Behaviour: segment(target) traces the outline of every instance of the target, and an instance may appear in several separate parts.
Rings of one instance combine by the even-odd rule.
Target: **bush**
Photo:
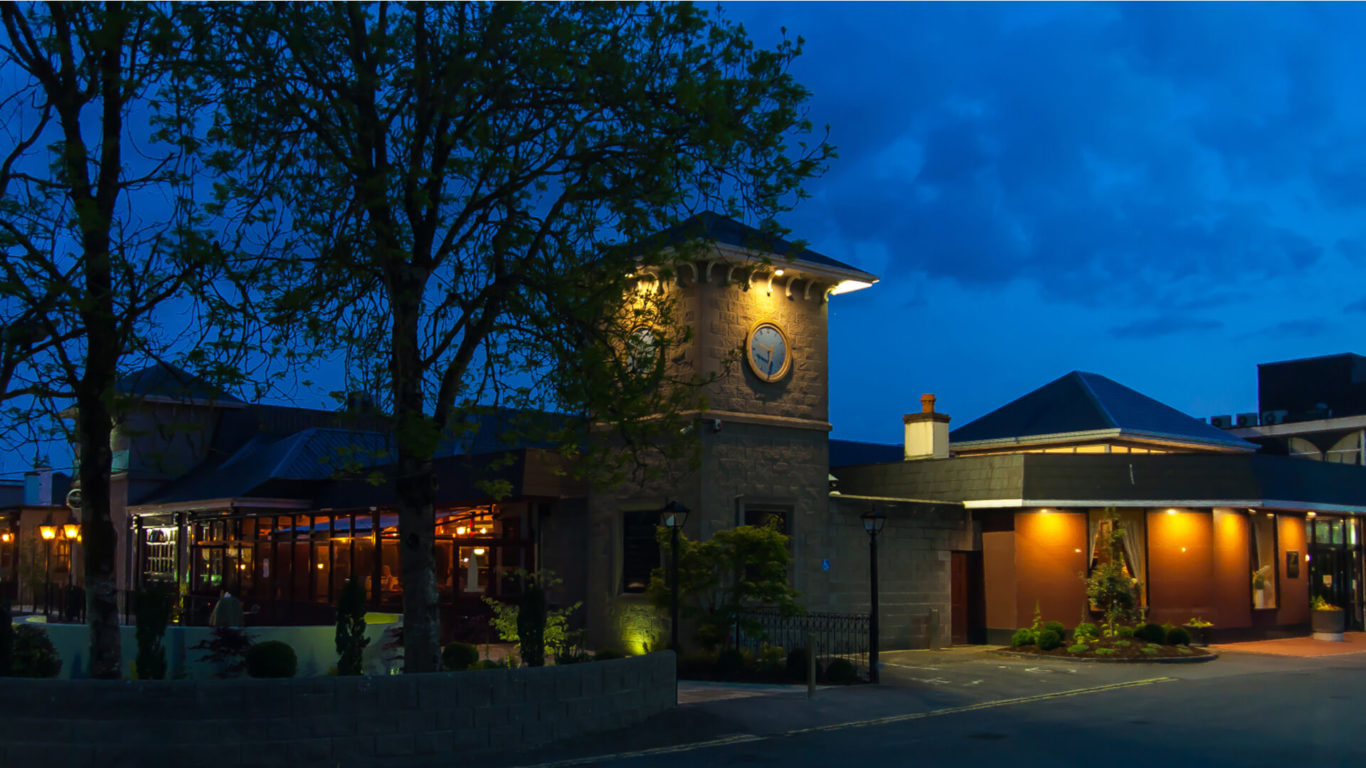
[[[11,671],[15,637],[12,622],[10,605],[8,600],[0,599],[0,676],[9,676]]]
[[[501,661],[490,659],[484,659],[474,662],[468,669],[475,670],[508,669],[511,665],[509,660]]]
[[[16,677],[43,678],[54,678],[61,672],[62,661],[50,639],[41,627],[27,624],[20,624],[14,630],[12,665],[12,675]]]
[[[1099,631],[1094,623],[1084,622],[1077,625],[1073,632],[1073,636],[1074,640],[1079,641],[1086,639],[1093,640],[1099,637]]]
[[[175,593],[174,585],[156,581],[148,583],[144,590],[136,594],[135,602],[137,654],[135,659],[138,679],[164,679],[167,671],[166,653],[163,643],[164,634],[172,612]]]
[[[1043,622],[1040,628],[1042,630],[1051,630],[1057,633],[1061,637],[1066,635],[1066,630],[1064,625],[1061,621],[1051,620],[1049,621]]]
[[[445,671],[461,671],[469,669],[479,661],[479,653],[476,645],[455,641],[444,646],[442,653],[442,666]]]
[[[593,660],[592,655],[585,651],[581,650],[575,650],[556,654],[554,658],[556,665],[565,665],[589,662]]]
[[[1035,641],[1039,649],[1046,651],[1060,647],[1062,643],[1062,634],[1050,628],[1046,628],[1038,633]]]
[[[1191,639],[1189,631],[1181,627],[1173,627],[1166,632],[1165,642],[1170,645],[1189,646]]]
[[[1149,655],[1153,655],[1157,654],[1160,650],[1161,646],[1150,644],[1144,646],[1140,651],[1145,654]]]
[[[764,644],[761,648],[758,656],[757,663],[760,669],[767,672],[774,672],[782,670],[784,667],[786,656],[784,649],[779,646]]]
[[[1086,643],[1078,643],[1068,647],[1068,652],[1072,654],[1078,654],[1087,652],[1091,646]]]
[[[615,649],[608,648],[597,651],[594,656],[594,660],[599,661],[612,660],[625,658],[625,654],[620,651]]]
[[[1125,638],[1129,638],[1135,636],[1135,627],[1124,625],[1116,627],[1116,633],[1118,637]]]
[[[826,678],[831,684],[846,685],[851,683],[855,680],[856,674],[854,665],[846,659],[841,658],[837,658],[830,661],[826,669]]]
[[[291,646],[281,641],[266,641],[253,645],[246,653],[246,669],[249,676],[255,678],[293,678],[297,668],[297,657]]]
[[[807,649],[803,647],[797,647],[788,652],[786,660],[786,672],[789,679],[795,681],[806,681],[808,676],[809,657]]]
[[[337,615],[334,638],[335,649],[339,656],[337,664],[338,674],[346,676],[360,675],[363,671],[363,654],[370,640],[365,635],[367,625],[365,619],[365,596],[363,587],[354,579],[347,579],[339,593],[337,603]]]
[[[219,626],[212,629],[209,637],[192,647],[191,649],[207,652],[199,659],[215,665],[222,665],[222,669],[216,673],[216,677],[223,678],[235,677],[241,673],[245,667],[245,658],[255,639],[240,628],[227,626]]]
[[[1027,646],[1035,644],[1036,640],[1034,631],[1028,628],[1022,628],[1016,630],[1012,636],[1011,641],[1011,647],[1015,648]]]
[[[739,679],[745,672],[745,660],[743,654],[735,649],[724,649],[717,657],[714,668],[717,679],[729,681]]]
[[[1160,644],[1166,641],[1167,632],[1162,626],[1154,623],[1148,623],[1143,625],[1134,631],[1133,635],[1138,638],[1147,642]]]
[[[545,634],[547,621],[547,609],[545,592],[539,584],[532,582],[527,584],[519,602],[517,618],[517,629],[520,655],[524,665],[534,667],[543,666],[546,652]]]

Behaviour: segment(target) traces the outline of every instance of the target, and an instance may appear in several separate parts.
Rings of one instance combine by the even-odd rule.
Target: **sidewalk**
[[[1227,652],[1264,654],[1271,655],[1307,658],[1362,653],[1366,653],[1366,632],[1345,632],[1343,642],[1316,640],[1309,636],[1269,640],[1252,641],[1210,645],[1211,650],[1222,654]]]

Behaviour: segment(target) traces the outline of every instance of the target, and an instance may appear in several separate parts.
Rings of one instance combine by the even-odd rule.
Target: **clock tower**
[[[706,378],[705,409],[690,414],[689,431],[696,441],[701,463],[671,472],[656,481],[592,492],[586,503],[584,598],[591,644],[637,653],[668,644],[668,626],[649,605],[644,593],[651,569],[661,564],[654,534],[660,508],[672,500],[691,509],[683,533],[703,541],[721,529],[776,520],[789,537],[793,557],[792,586],[804,593],[822,561],[817,542],[825,535],[828,506],[828,303],[831,296],[870,286],[877,277],[817,253],[762,234],[758,230],[713,214],[701,214],[678,228],[703,244],[663,288],[674,293],[676,318],[693,331],[683,349],[667,351],[671,360]]]

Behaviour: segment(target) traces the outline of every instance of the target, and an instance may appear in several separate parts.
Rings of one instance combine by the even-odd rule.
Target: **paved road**
[[[1126,665],[1027,660],[958,650],[938,653],[910,651],[887,654],[882,685],[823,689],[810,701],[802,688],[774,694],[771,688],[725,688],[634,728],[479,763],[490,766],[540,765],[671,766],[810,766],[875,765],[962,766],[992,763],[1016,766],[1133,766],[1356,766],[1366,759],[1366,654],[1306,659],[1228,653],[1210,664]]]

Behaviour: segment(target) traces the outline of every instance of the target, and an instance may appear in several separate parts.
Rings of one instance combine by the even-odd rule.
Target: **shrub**
[[[265,641],[254,645],[245,653],[246,669],[249,676],[255,678],[293,678],[297,668],[297,657],[292,647],[281,641]]]
[[[363,653],[370,640],[365,635],[366,629],[364,588],[354,579],[347,579],[339,593],[337,603],[337,615],[334,639],[336,651],[339,655],[337,666],[338,674],[345,676],[361,675],[363,671]]]
[[[1170,645],[1189,646],[1191,639],[1189,631],[1181,627],[1174,627],[1166,632],[1165,642]]]
[[[719,680],[735,680],[740,678],[745,670],[745,660],[743,655],[740,651],[733,649],[724,649],[717,657],[714,668],[714,673]]]
[[[1098,655],[1107,656],[1116,654],[1118,651],[1113,648],[1097,648],[1094,652]]]
[[[1028,628],[1021,628],[1014,632],[1011,639],[1011,647],[1016,648],[1035,644],[1036,640],[1034,631]]]
[[[501,661],[490,659],[483,659],[477,661],[468,668],[474,670],[505,669],[510,668],[510,661]]]
[[[1041,630],[1051,630],[1057,633],[1061,637],[1066,635],[1066,630],[1064,625],[1062,622],[1054,620],[1044,622],[1041,626]]]
[[[1161,646],[1149,644],[1140,649],[1142,653],[1149,655],[1154,655],[1158,653]]]
[[[12,664],[12,675],[16,677],[43,678],[53,678],[59,674],[62,666],[62,661],[50,639],[41,627],[27,624],[22,624],[14,628],[14,636]]]
[[[163,582],[150,582],[143,591],[136,594],[135,600],[137,652],[135,661],[138,679],[165,679],[167,666],[163,637],[173,609],[174,586]]]
[[[808,674],[809,658],[807,649],[803,647],[796,647],[787,653],[786,662],[786,672],[789,679],[795,681],[806,681]]]
[[[1132,641],[1128,640],[1117,640],[1113,642],[1113,646],[1119,648],[1126,648],[1132,645]]]
[[[1069,646],[1068,652],[1072,654],[1078,654],[1087,652],[1091,646],[1085,643],[1079,643]]]
[[[479,661],[479,652],[475,645],[462,642],[454,641],[445,645],[442,651],[442,666],[445,671],[461,671],[469,669]]]
[[[702,652],[684,655],[679,657],[678,664],[678,679],[703,680],[710,679],[714,673],[716,658],[715,654]]]
[[[556,654],[554,658],[556,665],[564,665],[589,662],[593,660],[592,655],[583,650],[574,650]]]
[[[847,660],[842,658],[837,658],[830,661],[826,669],[826,677],[829,682],[833,684],[846,685],[851,683],[855,680],[856,674],[855,669],[853,664]]]
[[[11,672],[15,637],[13,628],[9,601],[0,599],[0,676],[8,676]]]
[[[1062,634],[1050,628],[1045,628],[1037,634],[1036,641],[1037,647],[1041,650],[1048,651],[1059,647],[1062,643]]]
[[[1125,625],[1117,627],[1116,632],[1117,637],[1126,638],[1135,636],[1135,627]]]
[[[1085,639],[1095,639],[1099,637],[1099,632],[1097,627],[1094,623],[1084,622],[1078,624],[1073,631],[1073,638],[1078,641]]]
[[[1154,623],[1147,623],[1135,630],[1133,634],[1137,638],[1148,642],[1161,644],[1166,641],[1167,632],[1162,626]]]
[[[775,671],[780,670],[784,667],[786,654],[780,646],[765,644],[761,647],[756,664],[763,670],[768,671]]]
[[[594,656],[594,660],[601,661],[619,659],[625,658],[625,654],[620,651],[615,649],[608,648],[597,651]]]
[[[210,636],[190,649],[207,652],[199,659],[215,665],[223,665],[222,670],[216,673],[216,677],[223,678],[235,677],[241,673],[245,667],[245,657],[255,640],[240,628],[227,626],[213,627]]]

